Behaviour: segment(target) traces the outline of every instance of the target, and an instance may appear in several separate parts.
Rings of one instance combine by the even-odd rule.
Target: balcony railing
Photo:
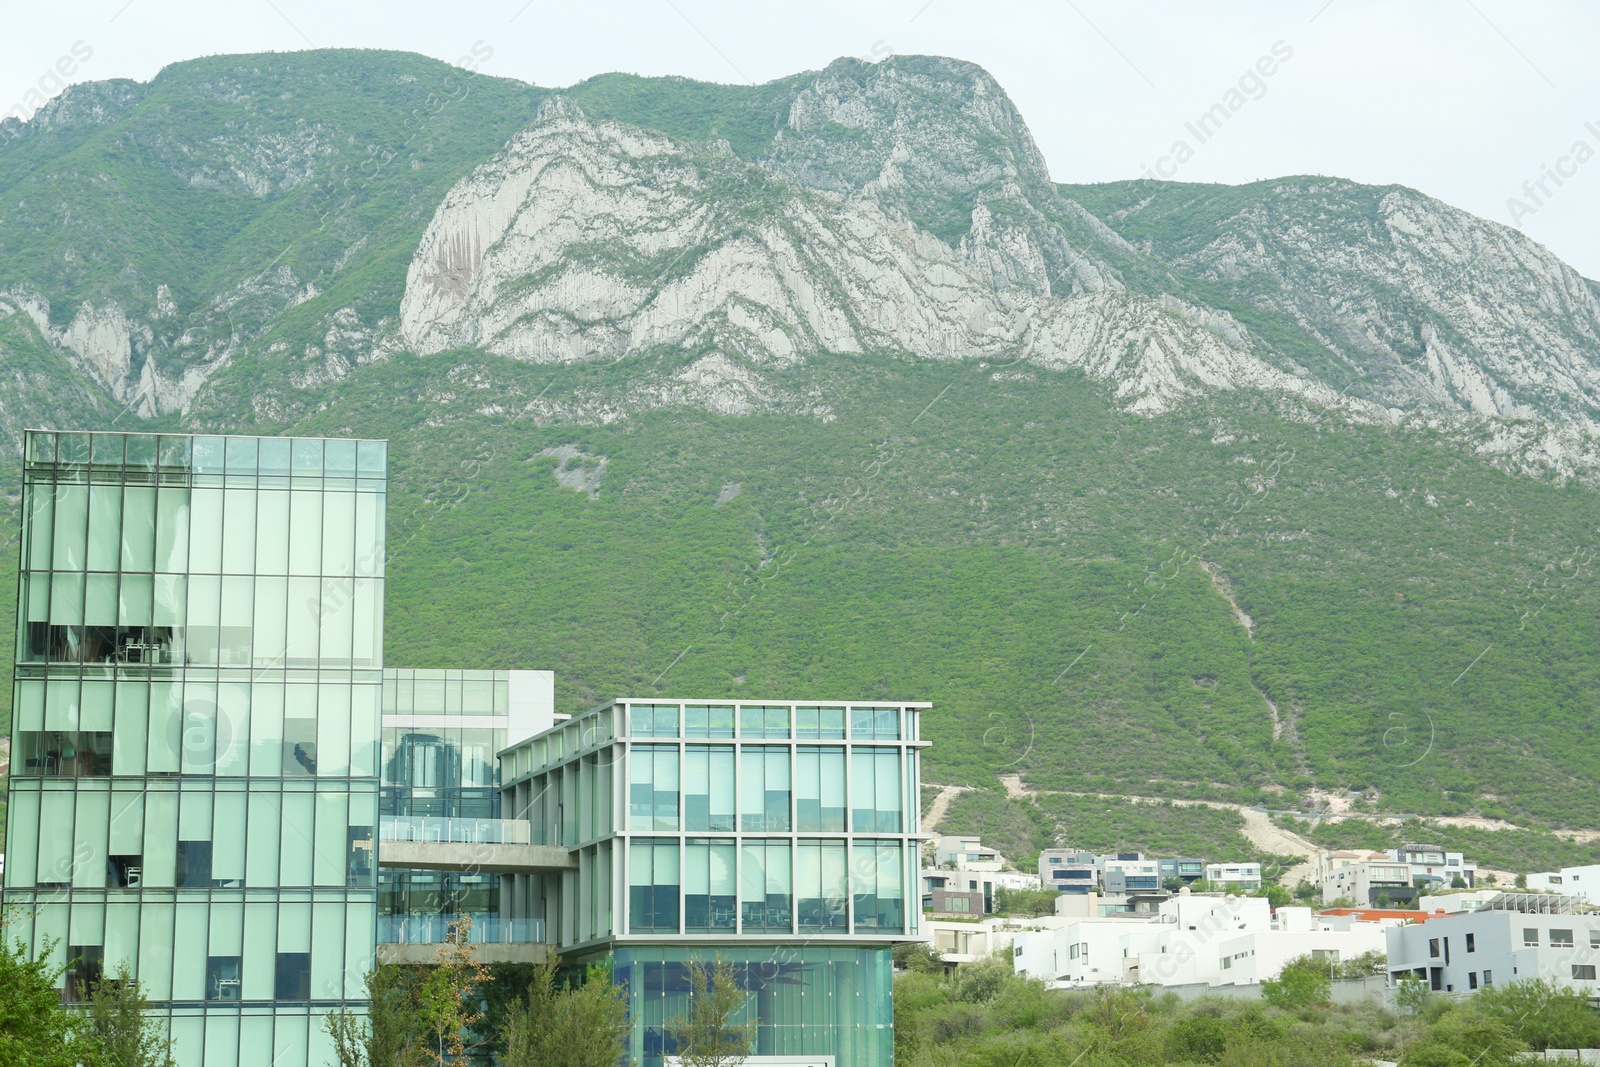
[[[449,941],[458,921],[454,916],[408,914],[378,916],[378,943],[383,944],[399,944],[420,945],[443,944]],[[473,944],[527,944],[544,942],[544,920],[528,918],[507,918],[475,914],[469,940]]]
[[[477,844],[530,844],[530,822],[522,820],[477,819],[430,817],[385,817],[380,820],[380,841],[403,842],[439,842]]]

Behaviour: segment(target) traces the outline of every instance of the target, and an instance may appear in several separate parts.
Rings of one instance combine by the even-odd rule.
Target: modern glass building
[[[498,753],[512,736],[520,738],[545,730],[555,721],[552,671],[389,669],[384,670],[380,806],[380,852],[384,841],[471,841],[498,834],[501,811]],[[457,915],[470,914],[477,938],[511,937],[512,931],[500,928],[500,890],[503,874],[485,870],[410,869],[381,866],[378,875],[378,944],[436,944],[444,939]]]
[[[620,699],[510,747],[500,755],[505,814],[529,819],[535,843],[566,846],[578,855],[576,870],[510,876],[500,904],[513,915],[541,919],[552,943],[578,964],[608,958],[630,990],[631,1062],[657,1067],[674,1051],[666,1025],[687,1008],[688,960],[721,958],[734,964],[751,996],[745,1011],[758,1023],[756,1055],[832,1055],[838,1067],[889,1067],[892,1061],[891,944],[920,938],[916,890],[920,715],[926,704],[646,702]]]
[[[66,979],[66,997],[80,996],[89,978],[127,966],[169,1020],[179,1062],[188,1067],[300,1067],[329,1060],[320,1020],[327,1011],[358,1003],[373,956],[376,925],[386,452],[380,441],[29,432],[25,440],[12,766],[4,902],[13,920],[7,933],[58,964],[76,960]]]

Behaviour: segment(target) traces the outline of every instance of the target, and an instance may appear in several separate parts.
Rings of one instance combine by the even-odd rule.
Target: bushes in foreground
[[[1061,991],[1013,974],[1004,958],[965,965],[949,976],[926,970],[899,973],[895,983],[895,1059],[898,1067],[1170,1067],[1351,1067],[1374,1058],[1398,1061],[1405,1067],[1507,1067],[1528,1049],[1600,1045],[1600,1017],[1577,996],[1534,981],[1505,986],[1465,1001],[1424,998],[1411,1010],[1390,1011],[1375,1003],[1331,1005],[1324,971],[1305,973],[1321,982],[1291,980],[1275,988],[1278,995],[1260,1001],[1207,997],[1192,1001],[1135,988],[1105,987],[1090,991]]]

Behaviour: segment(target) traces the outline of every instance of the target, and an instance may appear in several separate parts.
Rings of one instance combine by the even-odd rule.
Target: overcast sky
[[[1236,183],[1300,172],[1338,175],[1364,182],[1405,184],[1494,220],[1517,225],[1593,278],[1600,278],[1600,157],[1600,67],[1600,5],[1590,0],[1212,0],[1051,0],[855,0],[757,4],[732,0],[622,0],[466,2],[282,0],[67,0],[52,5],[0,0],[0,115],[57,88],[50,72],[77,49],[71,81],[124,77],[146,80],[167,63],[209,54],[337,46],[406,49],[448,60],[492,50],[481,71],[556,87],[613,70],[733,82],[759,82],[824,65],[840,55],[943,54],[975,61],[990,70],[1016,101],[1058,181],[1083,182],[1138,177],[1147,166],[1183,180]],[[1291,55],[1256,84],[1221,132],[1200,145],[1184,125],[1218,102],[1275,46]],[[1168,155],[1181,138],[1195,149],[1181,167]]]

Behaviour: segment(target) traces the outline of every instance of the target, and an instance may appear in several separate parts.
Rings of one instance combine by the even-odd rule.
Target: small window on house
[[[1069,959],[1077,959],[1079,955],[1079,947],[1076,943],[1069,947]]]
[[[1549,930],[1550,945],[1554,948],[1570,948],[1574,946],[1574,932],[1570,929],[1553,929]]]
[[[1438,938],[1429,939],[1429,957],[1436,958],[1440,956],[1440,943]]]
[[[1478,989],[1478,976],[1476,972],[1469,972],[1469,989],[1474,990]]]
[[[1536,947],[1540,944],[1539,937],[1539,931],[1535,928],[1524,928],[1523,933],[1524,947]]]
[[[1468,933],[1465,935],[1466,945],[1466,950],[1469,954],[1475,952],[1475,933]]]
[[[1589,932],[1590,947],[1596,949],[1600,949],[1600,929],[1594,929]]]
[[[1592,964],[1574,964],[1571,969],[1572,971],[1572,979],[1576,981],[1596,981],[1596,965]]]
[[[1482,972],[1482,983],[1485,987],[1492,986],[1493,982],[1492,975],[1492,971],[1487,969]]]

